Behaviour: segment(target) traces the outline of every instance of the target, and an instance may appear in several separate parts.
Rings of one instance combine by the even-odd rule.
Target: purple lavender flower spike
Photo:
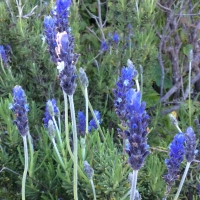
[[[60,85],[64,92],[68,95],[73,95],[75,91],[76,87],[76,83],[75,66],[76,61],[78,60],[79,54],[76,54],[72,51],[74,51],[74,38],[65,32],[63,32],[57,34],[57,46],[56,50],[59,60],[59,62],[64,62],[64,68],[59,72],[60,84]]]
[[[126,94],[128,90],[134,86],[133,78],[137,76],[137,70],[136,70],[134,65],[128,65],[128,67],[123,67],[121,71],[121,75],[118,79],[117,83],[116,84],[116,88],[114,91],[115,100],[114,103],[116,114],[117,114],[119,118],[122,122],[123,124],[126,120],[126,113],[127,115],[126,106]]]
[[[109,46],[106,42],[105,40],[101,42],[101,45],[100,50],[103,52],[108,50]]]
[[[9,55],[8,55],[11,49],[9,45],[3,46],[4,45],[0,45],[0,57],[3,61],[5,65],[8,65],[8,63],[10,59],[9,60]]]
[[[114,38],[112,38],[115,44],[118,44],[119,42],[119,37],[117,33],[115,31],[113,37]]]
[[[54,99],[50,100],[47,101],[44,115],[45,117],[43,119],[45,128],[48,128],[48,124],[49,120],[52,120],[52,117],[57,115],[59,111],[59,110],[56,104],[56,100]]]
[[[83,136],[85,136],[85,130],[86,122],[86,118],[83,112],[79,111],[78,114],[78,124],[77,129],[78,127],[78,133],[82,135]]]
[[[127,93],[126,98],[127,116],[126,114],[128,130],[125,131],[125,135],[128,140],[128,144],[126,146],[125,150],[127,153],[129,157],[128,161],[133,170],[139,170],[144,164],[144,160],[150,152],[149,151],[149,146],[147,143],[147,133],[148,135],[147,129],[149,118],[149,117],[145,110],[145,102],[141,103],[141,96],[140,91],[135,91],[134,89],[130,89]]]
[[[68,21],[70,8],[71,2],[72,4],[71,0],[57,0],[56,2],[56,6],[54,10],[52,12],[53,17],[54,15],[55,21],[55,22],[57,29],[58,32],[62,32],[66,31],[69,35],[70,30],[69,32],[69,23]]]
[[[93,130],[91,129],[95,129],[95,131],[98,127],[95,120],[93,118],[91,121],[90,119],[88,130],[90,132]],[[98,124],[101,124],[102,123],[101,116],[99,111],[94,110],[94,113],[98,121]]]
[[[54,20],[51,16],[47,16],[44,18],[44,22],[43,22],[45,30],[44,29],[45,34],[45,38],[47,43],[49,52],[51,57],[51,61],[55,63],[56,65],[57,63],[57,57],[55,49],[57,47],[56,38],[56,33],[55,18]]]
[[[18,85],[13,88],[13,104],[10,104],[9,108],[13,111],[16,117],[16,120],[14,122],[16,125],[20,134],[24,137],[28,134],[29,130],[28,121],[27,113],[29,110],[29,108],[27,102],[25,93],[21,86],[18,86]]]
[[[169,151],[170,149],[169,155],[169,159],[166,159],[165,162],[166,165],[168,170],[168,174],[164,176],[164,179],[167,184],[171,187],[178,178],[178,175],[181,162],[184,160],[185,149],[184,148],[185,137],[184,134],[180,133],[179,133],[175,135],[173,140],[172,142],[169,146]]]
[[[186,141],[185,149],[185,154],[187,162],[192,162],[195,158],[196,155],[198,151],[196,149],[196,135],[193,130],[192,127],[188,127],[185,134],[185,143]]]

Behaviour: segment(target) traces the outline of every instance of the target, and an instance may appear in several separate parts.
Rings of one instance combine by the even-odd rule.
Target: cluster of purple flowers
[[[15,123],[21,136],[25,137],[28,133],[29,129],[28,122],[27,112],[28,114],[29,108],[27,102],[25,93],[21,86],[16,85],[13,89],[13,104],[10,104],[9,108],[13,111],[16,117],[16,120],[14,120],[14,125]]]
[[[78,126],[77,124],[79,134],[82,134],[80,135],[85,136],[86,129],[85,131],[86,125],[86,118],[83,112],[81,111],[79,111],[78,114]],[[90,120],[89,123],[88,129],[89,133],[91,133],[93,128],[95,130],[96,130],[98,126],[97,125],[94,119]],[[94,110],[94,113],[97,119],[99,124],[101,124],[102,123],[101,116],[99,111]]]
[[[169,186],[171,187],[178,178],[178,174],[180,169],[180,166],[185,157],[187,162],[191,163],[194,160],[197,153],[196,146],[196,136],[192,128],[193,127],[188,127],[185,134],[181,133],[176,134],[172,142],[169,146],[169,151],[170,149],[169,155],[169,159],[164,160],[168,170],[167,176],[166,174],[164,177],[164,179]]]
[[[113,37],[110,33],[109,36],[108,34],[109,38],[107,42],[104,40],[101,41],[101,45],[100,49],[102,52],[106,51],[112,46],[114,46],[118,44],[120,39],[118,34],[116,33],[118,32],[114,32]]]
[[[8,45],[0,45],[0,59],[2,59],[2,60],[7,67],[9,60],[10,62],[9,54],[11,50],[11,47]]]
[[[48,16],[44,18],[44,24],[46,40],[51,57],[51,60],[58,66],[59,70],[60,85],[64,92],[69,95],[73,95],[75,91],[76,87],[76,83],[75,82],[76,78],[75,71],[75,64],[79,56],[78,54],[74,53],[74,38],[71,34],[68,20],[70,7],[71,3],[71,0],[57,0],[55,8],[51,11],[52,16]]]
[[[118,81],[116,85],[116,89],[114,91],[115,100],[114,104],[116,112],[124,127],[127,127],[123,135],[123,138],[128,140],[128,142],[125,149],[129,157],[128,161],[133,170],[138,170],[144,165],[144,160],[149,153],[148,149],[149,147],[147,143],[147,133],[148,135],[147,129],[149,117],[145,110],[146,105],[145,102],[141,102],[141,93],[132,88],[134,85],[133,79],[137,76],[137,72],[132,62],[128,59],[127,67],[123,67],[121,71],[121,75],[118,79]]]
[[[170,149],[169,155],[169,159],[167,159],[166,158],[165,163],[168,169],[168,174],[164,176],[165,183],[166,181],[168,185],[171,186],[174,184],[175,180],[179,179],[178,178],[178,174],[180,167],[181,162],[184,160],[185,151],[184,146],[185,139],[184,134],[180,133],[175,135],[173,140],[171,144],[169,146],[169,151]]]
[[[126,118],[127,112],[126,107],[126,93],[134,86],[134,82],[133,80],[137,75],[138,73],[133,64],[130,60],[128,60],[127,65],[127,67],[123,67],[121,70],[121,75],[118,79],[117,83],[116,84],[116,89],[114,89],[114,93],[115,99],[114,104],[116,113],[121,121],[123,125],[127,119]]]

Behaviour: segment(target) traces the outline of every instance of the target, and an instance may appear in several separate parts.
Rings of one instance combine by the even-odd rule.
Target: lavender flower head
[[[10,61],[9,55],[10,49],[11,49],[9,45],[4,45],[6,46],[0,45],[0,59],[2,59],[2,60],[7,67],[9,61]]]
[[[119,118],[122,122],[125,122],[126,118],[127,111],[126,110],[126,94],[128,90],[134,86],[134,84],[133,80],[137,75],[138,74],[136,69],[132,62],[131,61],[131,64],[129,59],[127,63],[128,66],[121,69],[121,75],[118,79],[117,83],[116,84],[116,88],[114,91],[114,95],[115,99],[114,104],[116,113]]]
[[[114,38],[112,38],[115,44],[118,44],[119,42],[119,37],[117,33],[115,31],[113,37]]]
[[[86,129],[85,125],[86,127],[86,118],[83,112],[81,111],[79,111],[78,114],[78,124],[77,126],[79,134],[82,134],[80,135],[85,136]],[[89,121],[89,125],[88,130],[90,134],[94,128],[95,131],[98,127],[94,119],[93,119]],[[100,112],[95,110],[94,111],[94,112],[99,124],[101,124],[102,120],[101,119]]]
[[[86,124],[86,117],[83,112],[79,111],[78,114],[78,126],[77,124],[78,133],[82,135],[83,136],[85,136],[85,132],[86,132],[85,128]]]
[[[52,120],[52,117],[58,115],[59,111],[59,110],[56,104],[56,100],[54,99],[50,100],[47,101],[44,115],[45,117],[43,118],[44,124],[45,127],[48,128],[48,124],[49,120]]]
[[[57,47],[56,38],[56,32],[55,19],[50,16],[45,16],[43,24],[44,24],[45,39],[48,46],[48,50],[50,54],[51,58],[51,61],[55,63],[56,65],[57,63],[57,57],[55,49]]]
[[[102,42],[101,40],[101,44],[100,51],[102,51],[103,52],[108,50],[109,46],[105,40],[103,40]]]
[[[16,117],[16,120],[14,120],[14,125],[15,123],[17,127],[20,134],[24,137],[28,134],[29,130],[28,121],[27,113],[29,110],[29,108],[27,102],[25,93],[21,86],[18,86],[18,85],[13,88],[13,104],[10,104],[9,108],[13,111]]]
[[[79,71],[79,75],[81,83],[84,88],[87,88],[89,84],[88,78],[83,68],[80,68]]]
[[[75,91],[76,87],[76,83],[75,66],[76,61],[78,60],[79,54],[76,54],[72,51],[74,51],[74,38],[66,32],[65,31],[61,33],[58,33],[57,36],[57,45],[56,50],[58,57],[59,62],[63,62],[64,66],[62,67],[64,68],[59,70],[60,85],[64,92],[68,95],[73,95]]]
[[[185,136],[181,133],[179,133],[175,135],[173,140],[171,144],[169,146],[169,151],[170,149],[169,155],[169,159],[166,159],[165,162],[166,165],[168,170],[168,174],[164,176],[164,179],[167,184],[171,187],[178,178],[178,175],[181,162],[184,160],[185,149],[184,148]]]
[[[93,128],[95,131],[98,127],[98,124],[97,126],[95,119],[91,119],[93,120],[90,120],[88,129],[90,129],[87,131],[91,132]],[[99,126],[102,122],[100,112],[96,110],[94,110],[94,113],[97,119]]]
[[[54,9],[53,11],[52,9],[52,14],[56,20],[55,19],[56,28],[57,26],[57,31],[60,32],[66,31],[67,33],[71,32],[69,30],[69,24],[68,20],[69,16],[70,6],[72,4],[71,0],[56,0],[56,5]]]
[[[71,40],[73,40],[73,38],[70,33],[70,28],[68,25],[69,9],[70,11],[71,0],[57,0],[55,8],[52,10],[51,15],[53,16],[46,16],[44,19],[44,29],[46,41],[48,45],[48,49],[50,53],[51,57],[51,61],[57,64],[58,61],[59,63],[58,56],[55,49],[57,46],[56,38],[56,34],[60,32],[60,33],[66,31],[70,36],[67,37],[71,37]]]
[[[198,150],[196,150],[196,135],[193,130],[192,127],[188,127],[185,134],[185,154],[187,162],[191,162],[195,159],[196,153],[197,155]]]
[[[128,130],[125,131],[125,135],[128,140],[125,150],[129,157],[128,160],[129,165],[131,166],[133,170],[139,170],[144,164],[144,160],[150,152],[149,151],[149,146],[147,143],[147,133],[148,135],[147,128],[149,119],[149,115],[146,113],[145,109],[146,105],[145,102],[141,102],[141,95],[140,91],[135,91],[134,89],[130,89],[126,94],[126,102],[127,116],[126,114]]]

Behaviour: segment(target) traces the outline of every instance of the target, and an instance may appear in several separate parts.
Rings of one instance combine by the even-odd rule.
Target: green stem
[[[174,198],[174,200],[177,200],[179,196],[180,192],[182,188],[186,177],[190,166],[191,162],[187,162],[187,164],[183,175],[178,189],[176,194]]]
[[[86,132],[86,136],[88,133],[88,94],[87,87],[85,87],[85,96],[86,110],[86,131],[85,129]]]
[[[94,198],[94,200],[96,200],[96,194],[94,184],[92,179],[90,179],[90,182],[92,187]]]
[[[63,144],[62,146],[61,134],[58,128],[58,126],[54,116],[52,118],[55,126],[56,128],[57,133],[60,145],[62,148]]]
[[[60,162],[64,170],[66,169],[63,161],[58,150],[57,146],[55,142],[55,138],[52,138],[52,140],[54,147],[55,150]]]
[[[191,109],[191,63],[192,63],[190,60],[189,65],[189,77],[187,78],[189,78],[188,82],[189,88],[188,86],[189,92],[189,98],[188,102],[189,114],[189,123],[191,127],[191,116],[192,118],[191,114],[192,116]]]
[[[64,149],[63,144],[61,137],[61,132],[60,132],[56,121],[54,115],[52,118],[55,126],[56,128],[57,133],[59,140],[60,145],[63,157],[64,157],[64,161],[65,165],[67,164],[66,161],[66,154]]]
[[[66,142],[67,148],[71,158],[73,161],[74,163],[74,157],[70,147],[69,137],[69,133],[68,120],[68,105],[67,96],[65,92],[63,91],[64,98],[65,112],[65,128],[66,138]],[[85,180],[87,183],[88,181],[88,179],[78,165],[78,170],[80,174]]]
[[[133,170],[132,184],[131,187],[130,200],[134,200],[135,196],[136,188],[137,180],[138,170]]]
[[[78,200],[77,188],[78,186],[78,174],[77,176],[78,168],[78,148],[77,131],[76,124],[75,111],[73,97],[73,95],[68,95],[70,104],[70,108],[72,123],[73,138],[73,142],[74,146],[73,145],[74,151],[74,180],[73,178],[74,182],[73,181],[74,188],[74,200]]]
[[[34,162],[34,150],[33,145],[32,138],[30,134],[30,132],[28,132],[28,140],[30,152],[30,160],[29,175],[32,179],[33,178],[33,174]]]
[[[88,98],[88,102],[89,108],[93,116],[93,118],[94,118],[97,125],[99,131],[104,142],[105,138],[105,137],[101,128],[96,117],[91,104]],[[79,76],[78,78],[79,84],[84,95],[85,95],[84,88],[81,83],[80,80]]]
[[[22,185],[22,200],[25,200],[25,187],[26,179],[28,168],[28,151],[27,144],[27,140],[26,136],[21,137],[23,138],[24,150],[25,161],[25,165],[23,174]]]

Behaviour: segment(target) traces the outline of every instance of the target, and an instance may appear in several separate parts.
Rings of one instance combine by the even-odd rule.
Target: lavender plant
[[[145,106],[146,106],[145,102],[141,102],[141,94],[137,86],[137,90],[132,88],[133,84],[133,78],[137,75],[137,71],[135,70],[132,62],[128,60],[128,68],[122,68],[121,75],[117,84],[118,89],[114,91],[116,99],[115,104],[117,113],[123,122],[123,126],[128,128],[124,132],[124,139],[127,139],[128,142],[124,141],[126,145],[125,150],[128,155],[128,162],[133,170],[133,175],[131,187],[130,200],[134,200],[135,196],[137,177],[138,172],[144,164],[144,160],[147,156],[150,153],[148,149],[149,147],[147,143],[147,129],[149,117],[145,110]]]
[[[22,200],[25,200],[25,189],[26,179],[28,168],[28,157],[27,138],[28,133],[29,135],[29,130],[27,113],[29,110],[27,102],[25,93],[21,86],[15,86],[13,89],[13,104],[10,105],[10,108],[14,113],[16,117],[16,119],[14,122],[16,125],[20,134],[21,134],[22,138],[23,138],[24,150],[25,163],[23,176],[22,183]]]
[[[164,179],[167,184],[167,186],[164,199],[168,199],[167,198],[170,192],[171,188],[174,184],[177,179],[180,172],[180,165],[181,163],[184,159],[185,151],[184,144],[185,140],[185,136],[181,133],[179,133],[175,135],[173,140],[169,147],[170,152],[169,153],[169,159],[166,159],[165,162],[166,165],[169,173],[164,176]]]

